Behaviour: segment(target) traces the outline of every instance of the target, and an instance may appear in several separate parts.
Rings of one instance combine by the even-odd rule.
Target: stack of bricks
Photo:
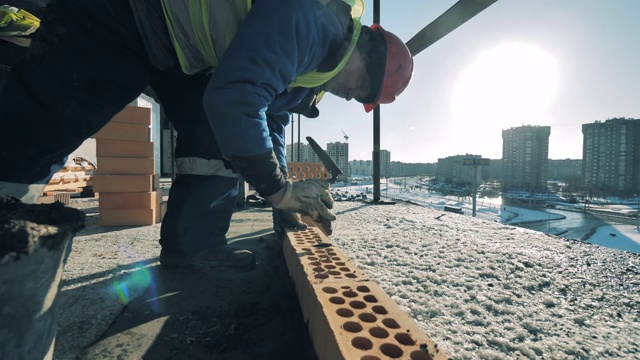
[[[309,332],[318,358],[335,360],[344,359],[371,360],[394,359],[428,360],[449,358],[447,354],[407,316],[397,304],[382,290],[378,284],[370,279],[337,247],[329,242],[328,238],[317,228],[311,227],[305,230],[289,230],[283,245],[283,249],[289,273],[293,279],[303,314],[308,324]]]
[[[94,191],[99,194],[99,207],[100,211],[99,224],[103,226],[134,225],[151,225],[159,222],[164,214],[165,205],[162,201],[162,193],[157,190],[159,186],[159,179],[155,171],[154,147],[151,138],[150,130],[152,113],[150,108],[127,106],[97,133],[93,136],[96,140],[97,170],[93,180]]]

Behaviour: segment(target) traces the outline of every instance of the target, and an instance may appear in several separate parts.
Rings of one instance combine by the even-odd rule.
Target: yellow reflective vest
[[[215,69],[227,48],[233,39],[241,24],[251,8],[251,0],[235,0],[221,1],[199,0],[161,0],[162,5],[171,39],[183,72],[190,74],[194,74],[206,69]],[[334,70],[327,72],[320,72],[314,71],[298,76],[290,87],[301,87],[310,88],[322,85],[337,74],[347,63],[355,47],[360,34],[361,27],[360,18],[364,10],[363,0],[341,0],[351,6],[351,15],[354,22],[354,32],[347,51]],[[327,0],[316,0],[323,3]]]

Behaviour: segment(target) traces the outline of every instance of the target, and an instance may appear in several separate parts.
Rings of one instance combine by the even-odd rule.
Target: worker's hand
[[[284,238],[285,234],[285,228],[289,228],[297,230],[303,230],[307,229],[307,225],[302,221],[300,215],[297,213],[279,209],[273,207],[272,215],[273,219],[273,228],[275,233],[279,239]]]
[[[331,221],[336,219],[335,215],[329,211],[333,206],[333,199],[329,191],[329,182],[322,180],[305,180],[293,182],[286,180],[281,201],[272,201],[275,207],[279,209],[309,215],[315,219],[325,219]]]

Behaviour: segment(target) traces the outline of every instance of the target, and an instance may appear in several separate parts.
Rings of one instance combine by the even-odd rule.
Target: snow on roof
[[[640,255],[553,236],[504,224],[402,203],[394,205],[369,205],[359,202],[336,202],[334,210],[338,216],[331,239],[352,258],[354,262],[374,280],[441,346],[454,358],[482,359],[487,358],[631,358],[640,353],[640,346],[637,341],[640,336]]]

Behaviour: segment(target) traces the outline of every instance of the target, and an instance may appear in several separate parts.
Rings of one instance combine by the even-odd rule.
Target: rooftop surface
[[[637,254],[546,234],[486,220],[444,212],[413,204],[375,205],[349,201],[336,203],[333,241],[366,273],[373,279],[415,320],[417,324],[454,358],[631,358],[640,356],[640,281],[640,258]],[[291,283],[283,264],[281,245],[271,233],[270,209],[249,208],[234,214],[229,239],[255,252],[259,262],[255,270],[245,273],[212,273],[196,270],[169,271],[160,269],[158,261],[160,225],[137,227],[98,227],[97,199],[73,199],[71,206],[82,209],[88,214],[86,228],[76,236],[62,283],[60,317],[55,359],[174,359],[178,358],[265,359],[310,359],[314,357]]]

